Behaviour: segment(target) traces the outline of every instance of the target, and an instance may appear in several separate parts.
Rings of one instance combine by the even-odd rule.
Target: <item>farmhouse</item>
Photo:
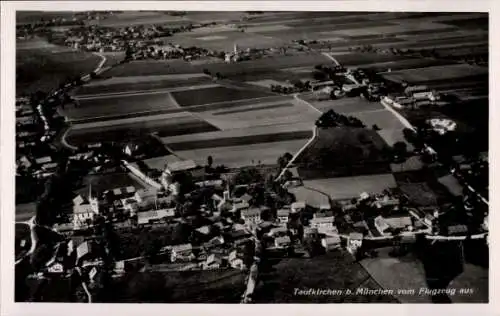
[[[177,259],[188,259],[192,258],[193,252],[192,254],[193,248],[194,247],[190,244],[184,244],[180,245],[176,245],[172,246],[171,251],[171,261],[175,263]]]
[[[328,251],[340,248],[341,244],[341,241],[339,236],[329,236],[331,237],[326,237],[321,240],[321,243],[327,252]]]
[[[285,248],[290,246],[291,245],[291,241],[290,237],[286,236],[282,236],[284,237],[279,237],[275,238],[275,247],[278,248]]]

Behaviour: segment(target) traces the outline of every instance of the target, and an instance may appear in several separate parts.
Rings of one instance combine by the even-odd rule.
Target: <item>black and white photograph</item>
[[[489,303],[489,291],[489,117],[490,16],[488,12],[420,11],[341,11],[332,4],[329,10],[258,10],[228,11],[141,9],[138,1],[136,10],[56,10],[15,9],[15,72],[9,77],[15,86],[15,104],[2,104],[15,112],[15,146],[12,156],[15,198],[8,212],[14,220],[1,223],[12,227],[14,239],[1,242],[14,244],[12,273],[14,303],[179,303],[256,304],[390,303],[394,304]]]

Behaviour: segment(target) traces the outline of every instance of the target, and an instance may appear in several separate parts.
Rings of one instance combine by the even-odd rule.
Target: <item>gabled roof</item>
[[[311,219],[311,223],[318,223],[316,224],[325,223],[333,223],[334,221],[334,217],[332,216],[328,216],[330,217],[323,217],[315,218]]]
[[[87,201],[83,196],[80,195],[76,196],[73,200],[73,205],[80,205],[86,203],[87,203]]]
[[[181,252],[183,252],[192,251],[193,247],[192,248],[192,244],[179,244],[181,245],[176,245],[172,246],[172,251]]]
[[[281,236],[283,237],[279,237],[275,238],[275,243],[279,243],[277,244],[284,243],[290,243],[291,241],[290,237],[288,236]]]

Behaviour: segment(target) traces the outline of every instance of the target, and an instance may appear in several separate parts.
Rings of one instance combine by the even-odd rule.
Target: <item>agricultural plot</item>
[[[398,82],[405,81],[410,83],[443,80],[461,79],[469,77],[483,76],[487,76],[488,72],[487,68],[462,64],[456,64],[458,65],[439,66],[429,67],[421,69],[413,69],[397,71],[382,74],[384,77],[389,80]]]
[[[191,21],[183,19],[182,17],[171,16],[160,12],[129,12],[125,11],[125,12],[116,13],[106,18],[101,20],[97,20],[89,21],[89,25],[99,25],[105,27],[125,27],[133,25],[150,24],[159,24],[166,25],[179,26],[188,25],[192,23]]]
[[[347,53],[342,55],[336,54],[334,57],[341,65],[346,66],[351,66],[351,67],[371,64],[375,63],[386,62],[396,62],[402,60],[408,60],[408,57],[400,56],[395,56],[387,54],[387,55],[372,53]]]
[[[363,64],[361,68],[365,68],[370,69],[377,72],[386,72],[390,69],[391,71],[395,71],[409,69],[414,69],[430,67],[436,66],[451,65],[456,64],[456,62],[448,60],[434,59],[423,59],[413,58],[404,60],[383,62],[370,64]]]
[[[76,96],[83,95],[101,94],[110,93],[141,91],[157,90],[162,89],[194,86],[202,84],[212,83],[212,80],[206,76],[202,76],[184,79],[177,78],[171,79],[161,79],[161,77],[169,77],[167,76],[152,76],[148,80],[146,76],[144,77],[129,77],[128,80],[114,80],[117,79],[124,79],[128,77],[119,77],[101,81],[97,81],[96,84],[82,86],[75,92]]]
[[[219,33],[212,32],[209,34],[189,33],[177,34],[172,37],[166,38],[167,41],[171,41],[184,47],[196,46],[218,51],[232,51],[235,44],[238,45],[238,49],[262,49],[281,46],[281,45],[286,43],[278,39],[271,38],[257,34],[253,34],[248,32],[228,31],[227,30]]]
[[[313,188],[328,195],[333,200],[343,200],[358,197],[363,192],[374,194],[380,193],[387,188],[394,188],[398,186],[391,172],[386,174],[380,174],[363,176],[349,177],[340,177],[323,179],[307,180],[304,181],[304,186]]]
[[[295,162],[301,177],[306,180],[330,178],[335,177],[364,175],[384,173],[390,172],[389,163],[390,157],[388,147],[382,138],[373,130],[358,128],[331,128],[327,129],[319,129],[317,138],[299,155]]]
[[[144,76],[175,74],[181,74],[202,73],[201,69],[197,69],[187,62],[182,60],[141,60],[137,61],[134,61],[120,65],[106,72],[106,76],[115,77]]]
[[[260,164],[267,165],[275,165],[279,156],[287,152],[294,153],[300,149],[307,141],[304,134],[301,139],[291,140],[280,140],[280,138],[271,136],[270,142],[263,142],[259,139],[250,140],[249,144],[232,146],[217,146],[206,148],[200,148],[188,150],[178,150],[175,154],[185,159],[191,159],[201,165],[206,164],[206,160],[208,156],[212,156],[216,165],[222,164],[230,168],[236,168]]]
[[[143,94],[120,96],[121,95],[96,98],[82,99],[77,101],[77,107],[74,105],[66,105],[62,112],[72,120],[95,118],[125,114],[155,111],[156,110],[165,110],[178,108],[176,101],[171,96],[169,93],[157,93],[153,94]]]
[[[180,135],[161,138],[161,141],[166,144],[185,143],[195,141],[202,143],[209,142],[213,140],[218,140],[222,142],[223,139],[239,138],[243,137],[273,134],[280,133],[278,134],[285,133],[286,134],[296,132],[302,132],[307,131],[309,134],[305,137],[310,137],[312,134],[312,128],[310,123],[304,122],[305,123],[276,125],[262,126],[258,128],[251,127],[243,128],[237,128],[226,131],[223,130],[219,131],[199,133],[198,134]]]
[[[69,131],[66,138],[69,143],[79,145],[89,143],[139,138],[152,133],[156,133],[159,137],[216,131],[216,127],[204,121],[187,114],[177,113],[179,115],[164,115],[125,119],[118,121],[109,121],[81,124],[82,126],[77,125]]]
[[[251,90],[235,89],[224,87],[214,87],[208,88],[194,90],[178,91],[170,93],[181,107],[186,107],[205,104],[222,102],[265,97],[273,94]]]
[[[445,21],[441,22],[444,23],[448,24],[462,28],[469,29],[478,29],[486,31],[490,30],[489,29],[489,21],[488,16],[484,16],[486,17],[481,17],[468,19],[450,20]]]
[[[270,126],[290,125],[302,123],[309,123],[311,127],[320,114],[316,111],[307,105],[293,101],[291,102],[261,103],[257,102],[249,106],[240,106],[236,108],[232,108],[228,111],[208,113],[206,112],[197,114],[208,122],[218,127],[223,130],[230,130],[244,128]]]
[[[184,142],[168,143],[168,147],[176,152],[181,151],[204,148],[226,147],[243,145],[247,145],[267,143],[273,143],[283,141],[302,139],[306,139],[310,137],[311,131],[307,131],[278,132],[266,134],[252,135],[248,135],[236,137],[226,137],[219,139],[213,139],[201,141],[196,140],[186,141]]]
[[[358,97],[349,98],[347,97],[339,99],[333,100],[326,100],[322,101],[318,100],[314,95],[311,94],[307,95],[301,95],[300,97],[311,104],[321,112],[325,112],[331,109],[339,113],[349,115],[354,113],[371,112],[379,111],[384,109],[380,103],[376,102],[369,102],[365,100]]]

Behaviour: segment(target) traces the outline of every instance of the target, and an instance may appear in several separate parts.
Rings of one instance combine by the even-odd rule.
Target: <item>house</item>
[[[48,172],[54,172],[57,167],[58,167],[58,163],[54,162],[50,163],[48,163],[41,165],[41,169]]]
[[[261,213],[260,209],[256,208],[252,208],[250,209],[246,209],[241,212],[241,217],[245,222],[247,225],[252,224],[258,224],[261,220]]]
[[[278,221],[282,224],[286,224],[288,222],[290,213],[290,210],[286,209],[281,209],[277,211],[277,217]]]
[[[318,233],[319,233],[317,228],[307,227],[305,227],[304,230],[304,238],[306,238],[318,235]]]
[[[179,259],[186,259],[190,260],[194,257],[192,252],[193,248],[191,244],[181,244],[183,245],[178,245],[172,246],[171,251],[171,262],[175,262]]]
[[[327,210],[321,210],[313,214],[313,218],[318,218],[329,217],[333,217],[333,211]]]
[[[209,255],[203,265],[204,269],[208,270],[213,269],[217,269],[221,267],[222,263],[222,259],[220,255],[212,254],[210,255]]]
[[[73,206],[73,224],[75,229],[77,229],[90,223],[91,223],[95,215],[99,214],[99,208],[97,199],[89,195],[88,203],[85,199],[84,201],[82,196],[77,196],[73,201],[74,205]]]
[[[209,235],[211,232],[211,227],[207,225],[200,227],[195,230],[196,231],[201,234],[204,235]]]
[[[325,217],[313,218],[310,222],[310,226],[314,228],[317,228],[320,233],[322,233],[333,230],[334,228],[334,216],[328,216],[330,217]]]
[[[118,275],[121,275],[125,273],[125,262],[122,260],[118,261],[116,261],[114,267],[113,272]]]
[[[171,208],[169,209],[165,209],[153,210],[142,212],[138,212],[137,214],[138,220],[138,224],[141,225],[148,224],[154,222],[172,218],[175,217],[175,208]]]
[[[385,218],[381,216],[377,216],[374,220],[374,225],[378,232],[382,235],[389,235],[386,232],[390,227]]]
[[[52,158],[49,156],[43,156],[45,157],[37,158],[35,159],[35,163],[39,165],[44,165],[42,164],[50,163],[52,162]]]
[[[363,240],[363,235],[360,233],[351,233],[348,235],[347,246],[347,250],[352,254],[356,253],[357,250],[362,246]]]
[[[341,240],[339,236],[330,236],[323,238],[321,241],[322,246],[324,247],[326,251],[328,251],[340,248],[341,244]]]
[[[372,205],[379,209],[385,207],[398,207],[400,203],[399,199],[395,198],[387,197],[389,196],[384,196],[384,197],[375,201],[374,201]]]
[[[281,236],[283,237],[278,237],[274,239],[275,247],[278,248],[286,248],[290,246],[291,245],[291,241],[290,237],[286,236]]]
[[[448,235],[466,235],[468,232],[468,227],[465,225],[451,225],[447,227]]]
[[[228,258],[228,262],[231,267],[235,269],[243,270],[245,267],[245,265],[243,261],[238,255],[238,254],[237,250],[234,250],[230,252]]]
[[[306,204],[304,201],[299,201],[292,203],[291,206],[292,213],[296,213],[305,210]]]
[[[156,188],[152,187],[148,187],[148,188],[137,190],[134,195],[135,200],[137,200],[137,202],[141,203],[145,201],[152,200],[156,199],[158,192],[158,190]]]

